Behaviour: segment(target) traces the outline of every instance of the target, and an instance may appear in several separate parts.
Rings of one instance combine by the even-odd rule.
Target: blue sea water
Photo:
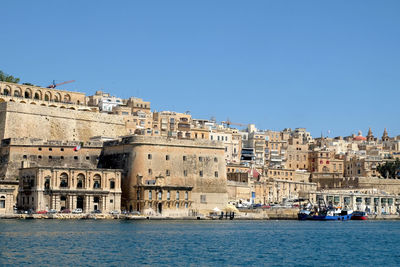
[[[131,266],[145,265],[150,266],[336,266],[340,265],[351,266],[400,266],[400,221],[360,221],[338,222],[288,221],[162,221],[56,220],[0,220],[0,266],[23,266],[27,265],[44,266],[74,266],[78,265]]]

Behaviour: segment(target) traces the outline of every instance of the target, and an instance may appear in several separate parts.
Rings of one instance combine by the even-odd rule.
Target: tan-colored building
[[[66,166],[70,167],[89,168],[96,168],[102,148],[102,142],[98,141],[89,141],[85,142],[73,141],[67,141],[45,140],[34,138],[9,138],[1,140],[0,153],[0,180],[9,180],[16,181],[19,176],[19,169],[23,168],[44,166],[61,167]],[[79,149],[73,149],[79,147]]]
[[[343,175],[344,171],[344,160],[335,157],[335,153],[334,152],[329,150],[330,149],[323,148],[325,149],[317,149],[311,152],[309,156],[310,162],[310,171],[314,173],[335,173]]]
[[[127,106],[132,108],[132,112],[134,113],[139,112],[143,112],[148,114],[151,113],[150,108],[150,102],[146,101],[143,100],[143,99],[135,97],[130,97],[127,101],[126,99],[126,104]]]
[[[90,169],[70,168],[42,167],[35,167],[33,168],[24,168],[20,170],[18,205],[19,209],[41,211],[53,209],[60,211],[67,209],[72,211],[77,208],[81,209],[86,213],[96,210],[100,210],[104,213],[115,210],[120,211],[121,189],[121,170]]]
[[[221,142],[224,147],[225,151],[225,159],[226,163],[240,163],[241,147],[241,135],[239,134],[237,129],[225,128],[221,128],[223,129],[218,129],[210,131],[210,140],[217,141]]]
[[[153,131],[158,132],[160,136],[176,137],[181,139],[184,138],[191,138],[191,115],[186,113],[181,113],[166,111],[160,112],[153,112]]]
[[[15,206],[18,187],[18,183],[15,181],[7,181],[1,180],[0,183],[0,215],[6,215],[11,214],[14,212],[14,208]]]
[[[378,172],[377,167],[384,162],[383,161],[380,156],[365,156],[361,157],[354,155],[352,156],[348,156],[345,158],[344,165],[345,163],[344,176],[347,177],[379,177],[382,175]]]
[[[118,140],[105,143],[103,156],[99,165],[106,168],[122,168],[126,171],[122,181],[122,209],[135,210],[142,212],[158,213],[167,216],[182,216],[208,212],[216,207],[223,209],[227,203],[226,172],[224,158],[224,149],[217,141],[180,139],[161,137],[139,136],[129,136]]]

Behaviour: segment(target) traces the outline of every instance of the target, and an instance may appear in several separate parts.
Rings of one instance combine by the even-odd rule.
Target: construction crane
[[[75,80],[66,81],[61,83],[56,84],[55,81],[56,80],[53,80],[53,84],[46,87],[49,88],[56,88],[58,86],[70,83],[75,82]]]
[[[221,123],[226,125],[228,129],[229,127],[230,129],[230,125],[243,126],[245,126],[245,124],[237,123],[230,121],[229,118],[225,121],[221,121]]]

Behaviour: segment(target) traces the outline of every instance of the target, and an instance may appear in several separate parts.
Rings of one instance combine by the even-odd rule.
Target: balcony
[[[181,131],[189,131],[190,129],[190,124],[186,123],[178,123],[178,130]]]

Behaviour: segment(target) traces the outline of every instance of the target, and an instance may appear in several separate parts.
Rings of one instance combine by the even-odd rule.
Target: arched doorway
[[[162,203],[158,203],[158,213],[162,214]]]
[[[77,199],[77,206],[75,207],[82,209],[83,211],[83,206],[84,200],[82,196],[78,196]]]

